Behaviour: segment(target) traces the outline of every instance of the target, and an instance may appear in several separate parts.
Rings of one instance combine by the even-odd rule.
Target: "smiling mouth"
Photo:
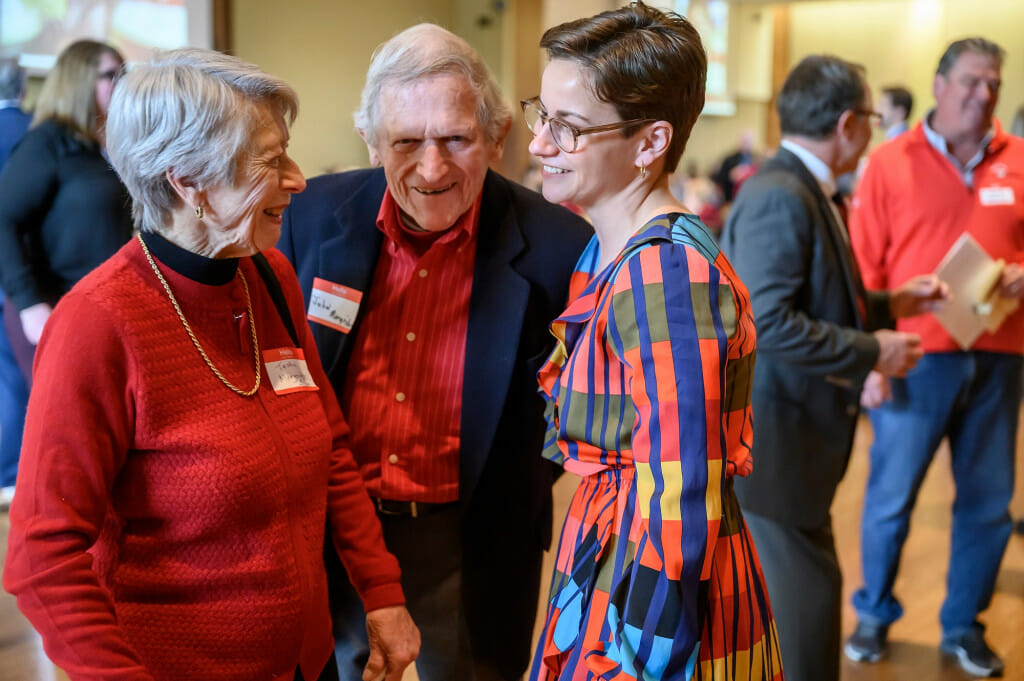
[[[455,186],[454,182],[442,188],[434,189],[430,189],[414,188],[419,193],[425,195],[434,195],[443,193],[449,190]]]
[[[549,174],[564,174],[570,171],[563,169],[550,166],[546,165],[543,165],[543,171]]]
[[[279,209],[266,209],[262,212],[267,215],[273,218],[277,219],[282,217],[284,211],[283,207]]]

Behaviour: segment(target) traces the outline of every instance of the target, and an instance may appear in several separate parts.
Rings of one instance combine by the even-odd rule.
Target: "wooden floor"
[[[948,451],[942,450],[928,475],[914,514],[896,592],[905,605],[906,615],[892,627],[890,658],[874,665],[852,663],[843,658],[842,681],[958,681],[967,678],[956,667],[944,662],[937,650],[939,636],[938,613],[944,593],[944,582],[949,550],[950,509],[954,491],[949,470]],[[983,617],[988,627],[988,640],[1006,662],[1006,680],[1024,681],[1024,536],[1013,535],[1004,559],[993,604]],[[844,631],[849,632],[855,624],[855,614],[849,606],[849,595],[859,584],[859,523],[863,491],[867,472],[867,450],[871,437],[869,423],[861,421],[849,470],[832,509],[840,558],[845,578]],[[68,677],[48,663],[38,638],[16,609],[13,598],[6,594],[0,595],[0,681],[64,681]],[[1017,488],[1012,507],[1015,518],[1024,516],[1024,438],[1019,439],[1017,458]],[[568,474],[556,486],[556,518],[562,519],[575,482]],[[0,513],[0,560],[6,554],[7,516]],[[545,574],[551,574],[550,554],[545,562]],[[406,680],[415,679],[415,672],[407,673]]]

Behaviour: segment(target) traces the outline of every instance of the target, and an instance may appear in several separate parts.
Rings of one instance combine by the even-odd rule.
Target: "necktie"
[[[839,231],[845,247],[846,255],[849,261],[854,282],[855,296],[858,312],[863,323],[867,324],[866,313],[866,293],[859,267],[851,246],[848,229],[848,221],[849,213],[846,200],[841,193],[837,192],[832,195],[831,199],[837,210],[840,220]]]
[[[842,226],[844,230],[848,230],[849,218],[847,203],[844,197],[841,193],[837,192],[832,195],[831,199],[838,211],[842,221]]]

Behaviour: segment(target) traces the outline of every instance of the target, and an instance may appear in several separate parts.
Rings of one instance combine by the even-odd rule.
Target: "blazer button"
[[[847,414],[851,416],[855,415],[857,413],[858,409],[857,405],[855,404],[849,404],[846,409]]]

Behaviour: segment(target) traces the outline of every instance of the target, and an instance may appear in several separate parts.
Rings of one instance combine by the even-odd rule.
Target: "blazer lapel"
[[[863,329],[866,323],[864,307],[866,296],[863,285],[852,259],[854,255],[842,233],[844,226],[839,225],[830,198],[825,196],[817,180],[797,156],[783,148],[779,150],[776,158],[794,172],[813,194],[818,204],[819,217],[824,219],[826,236],[832,245],[843,273],[853,316],[859,329]]]
[[[375,226],[386,184],[383,172],[373,174],[364,186],[355,190],[352,195],[361,198],[358,202],[351,200],[341,205],[334,213],[337,224],[337,233],[320,246],[317,276],[328,281],[340,284],[363,293],[363,304],[368,296],[384,235]],[[363,309],[362,304],[352,330],[346,334],[319,324],[310,324],[326,372],[339,387],[344,382],[344,372],[340,370],[350,349],[353,336],[357,333]]]
[[[515,367],[523,319],[529,299],[530,285],[514,268],[512,261],[524,248],[524,242],[514,209],[513,198],[503,178],[489,171],[484,185],[468,323],[462,397],[460,445],[461,449],[460,498],[469,499],[486,461],[499,420],[505,407],[505,400]]]

